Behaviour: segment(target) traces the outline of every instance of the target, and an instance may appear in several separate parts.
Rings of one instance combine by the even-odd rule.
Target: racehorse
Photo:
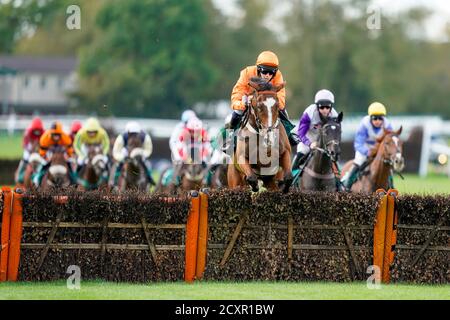
[[[300,185],[301,190],[324,191],[339,191],[339,177],[337,177],[337,163],[340,152],[341,130],[341,123],[343,119],[342,111],[337,118],[326,118],[321,116],[321,124],[316,128],[312,129],[312,135],[317,137],[317,143],[318,147],[312,150],[308,160],[301,174]]]
[[[44,175],[42,180],[41,185],[44,190],[52,188],[57,188],[68,187],[70,184],[69,169],[67,161],[67,156],[66,149],[61,146],[55,146],[47,151],[47,155],[50,159],[48,170]]]
[[[26,166],[24,173],[23,182],[23,186],[28,189],[33,187],[32,178],[32,177],[36,172],[38,168],[42,163],[42,159],[39,154],[38,152],[39,148],[39,142],[35,142],[32,147],[32,152],[29,157]],[[17,184],[18,182],[18,177],[19,171],[17,168],[15,174],[15,180]]]
[[[377,139],[377,143],[373,147],[366,163],[362,165],[357,181],[352,186],[351,191],[356,192],[372,193],[381,188],[386,190],[393,188],[392,177],[394,173],[400,173],[403,171],[405,164],[404,158],[402,154],[403,150],[403,143],[399,137],[402,131],[402,126],[396,131],[384,130],[383,135]],[[352,164],[352,161],[348,161],[344,166],[342,172],[343,174],[349,170]]]
[[[227,174],[228,166],[225,164],[216,164],[209,169],[209,174],[210,172],[211,176],[208,186],[212,189],[215,189],[227,187]]]
[[[85,166],[79,173],[78,183],[80,190],[93,190],[101,188],[107,186],[107,157],[103,155],[101,145],[96,144],[92,144],[87,146],[87,161]]]
[[[162,172],[157,187],[157,191],[171,193],[173,194],[181,192],[188,192],[192,190],[199,190],[204,186],[206,174],[208,170],[202,161],[193,161],[199,157],[191,156],[195,154],[200,154],[200,146],[191,146],[191,155],[184,160],[180,167],[176,168],[168,168]],[[179,181],[173,181],[173,175],[177,175],[179,177]]]
[[[124,165],[122,169],[121,176],[119,177],[118,186],[119,191],[124,191],[128,189],[137,189],[143,191],[149,191],[150,185],[145,171],[144,162],[144,150],[142,147],[143,143],[138,135],[130,135],[128,139],[128,143],[127,147],[129,156],[125,160]]]
[[[241,188],[249,185],[254,192],[259,190],[258,180],[262,180],[265,188],[271,190],[277,190],[281,187],[283,192],[287,192],[292,184],[293,178],[290,167],[291,165],[291,147],[284,127],[279,125],[280,121],[278,117],[279,109],[279,104],[277,92],[283,88],[284,84],[278,86],[274,86],[259,78],[252,78],[248,84],[254,89],[246,115],[237,134],[237,140],[236,149],[233,155],[232,163],[228,164],[228,173],[227,171],[228,185],[231,188]]]

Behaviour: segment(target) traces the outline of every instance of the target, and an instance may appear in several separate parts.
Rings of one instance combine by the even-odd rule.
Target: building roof
[[[20,72],[52,73],[64,74],[73,72],[76,68],[78,63],[76,57],[44,57],[22,56],[0,56],[0,69],[11,69]]]

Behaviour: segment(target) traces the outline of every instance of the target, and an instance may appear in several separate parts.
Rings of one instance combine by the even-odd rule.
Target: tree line
[[[240,15],[232,17],[226,15],[209,0],[39,0],[23,0],[18,7],[13,1],[3,1],[0,5],[0,50],[2,54],[53,55],[74,55],[78,57],[79,91],[71,93],[77,104],[77,112],[96,112],[102,115],[162,117],[178,117],[181,111],[197,102],[205,102],[228,99],[241,69],[254,63],[259,52],[263,50],[273,50],[280,57],[280,68],[287,82],[287,106],[292,117],[296,117],[311,103],[317,90],[327,88],[335,92],[337,108],[346,112],[365,113],[370,102],[378,100],[386,104],[391,114],[435,114],[450,118],[450,42],[434,42],[418,36],[430,12],[422,8],[412,8],[392,17],[381,15],[380,30],[370,30],[367,25],[369,0],[329,1],[287,0],[280,1],[260,0],[236,0]],[[76,4],[81,8],[81,30],[69,30],[65,27],[67,18],[66,7]],[[284,15],[277,14],[277,6],[286,8]]]

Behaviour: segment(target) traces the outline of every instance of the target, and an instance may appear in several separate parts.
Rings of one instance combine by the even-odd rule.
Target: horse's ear
[[[337,118],[337,122],[341,123],[343,119],[343,112],[340,112]]]
[[[276,92],[277,92],[284,88],[286,84],[286,82],[284,82],[278,85],[273,87]]]
[[[401,125],[400,128],[396,131],[396,135],[399,136],[401,135],[399,134],[401,134],[403,129]]]

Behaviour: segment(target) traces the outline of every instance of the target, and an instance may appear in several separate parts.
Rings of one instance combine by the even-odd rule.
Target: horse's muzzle
[[[405,166],[405,162],[404,158],[401,153],[397,153],[394,157],[393,162],[393,167],[394,171],[398,172],[402,172]]]

